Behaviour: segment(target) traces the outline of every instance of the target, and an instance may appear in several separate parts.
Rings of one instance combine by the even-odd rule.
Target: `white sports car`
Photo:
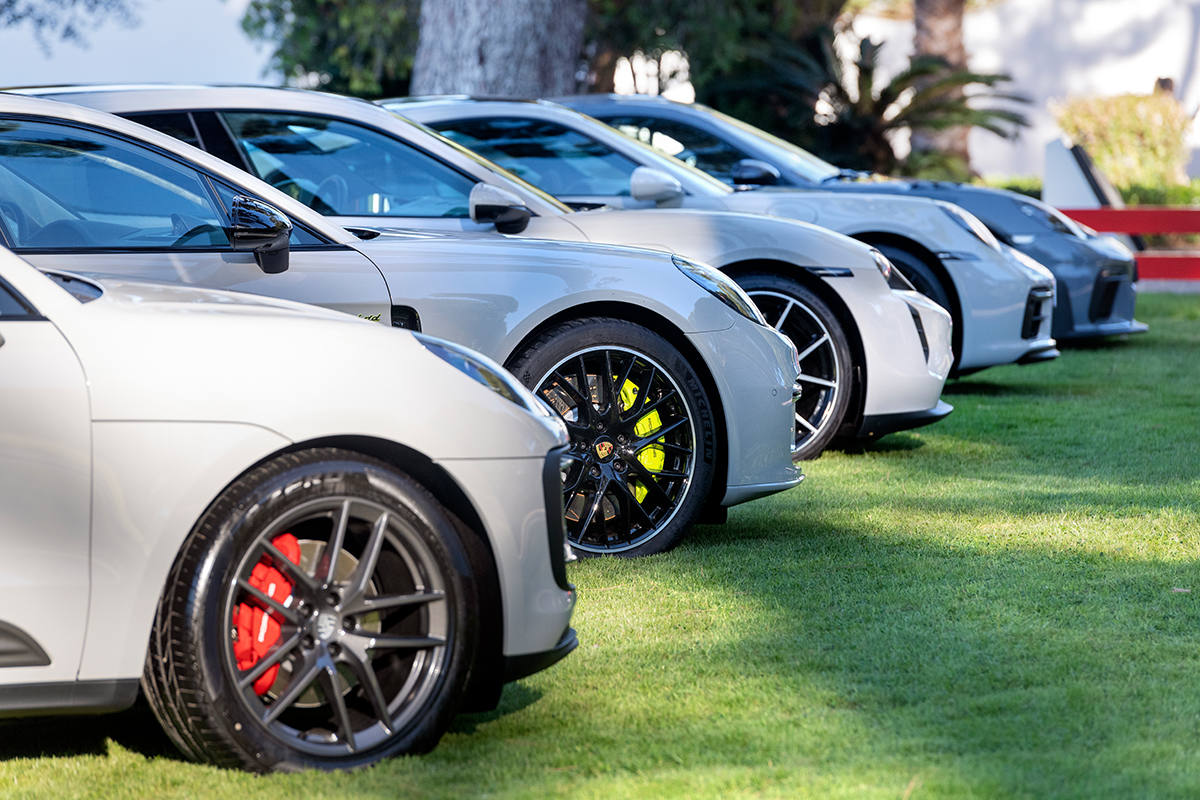
[[[871,248],[815,226],[758,215],[677,209],[656,214],[611,210],[575,213],[527,183],[428,130],[360,100],[322,93],[260,88],[179,86],[175,87],[64,87],[37,89],[33,93],[112,111],[201,147],[264,180],[339,223],[363,232],[394,226],[486,236],[509,248],[518,246],[500,234],[644,246],[673,252],[718,267],[746,289],[770,323],[794,340],[801,354],[801,394],[796,405],[796,458],[816,457],[836,435],[871,437],[936,421],[952,410],[939,397],[951,363],[950,315],[918,293]]]
[[[458,709],[494,706],[502,684],[553,664],[577,646],[569,622],[576,596],[566,579],[559,468],[568,437],[562,423],[500,367],[464,348],[287,301],[172,286],[43,274],[0,248],[0,595],[0,716],[122,709],[134,702],[140,684],[172,741],[190,758],[256,770],[349,767],[434,746]]]

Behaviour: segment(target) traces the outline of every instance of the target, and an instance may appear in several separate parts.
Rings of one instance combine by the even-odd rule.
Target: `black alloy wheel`
[[[848,342],[841,324],[826,303],[808,288],[787,278],[769,274],[752,274],[737,277],[737,281],[755,303],[769,324],[789,338],[797,348],[799,354],[801,394],[796,403],[795,415],[796,435],[792,456],[796,460],[815,458],[825,449],[838,433],[846,417],[852,388],[852,364]]]
[[[210,509],[185,544],[159,607],[143,682],[152,706],[179,749],[195,759],[254,769],[361,767],[388,755],[431,750],[452,719],[475,648],[477,608],[461,540],[448,513],[419,484],[381,463],[342,451],[320,450],[280,457],[235,482]]]
[[[664,551],[678,542],[708,494],[713,475],[712,407],[695,371],[672,344],[648,329],[619,319],[591,318],[565,323],[543,334],[512,362],[511,369],[562,417],[572,438],[563,466],[564,515],[568,538],[574,549],[586,555],[639,556]]]

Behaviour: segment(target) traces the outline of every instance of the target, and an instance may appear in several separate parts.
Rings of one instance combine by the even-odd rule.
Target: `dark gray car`
[[[556,101],[597,118],[732,185],[782,187],[922,196],[953,203],[980,218],[1001,241],[1023,252],[1050,269],[1057,279],[1058,302],[1054,313],[1052,335],[1059,341],[1144,332],[1147,326],[1134,320],[1137,272],[1132,253],[1113,237],[1096,234],[1045,203],[1014,192],[943,181],[911,180],[865,180],[861,172],[839,169],[801,148],[743,122],[699,104],[684,104],[646,95],[582,95]]]

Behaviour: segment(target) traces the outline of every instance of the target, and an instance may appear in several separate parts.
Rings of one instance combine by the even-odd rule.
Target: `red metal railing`
[[[1099,231],[1129,234],[1173,234],[1200,233],[1200,208],[1158,207],[1141,206],[1133,208],[1062,209],[1064,214]],[[1139,277],[1145,279],[1200,280],[1200,250],[1144,250],[1136,253]]]

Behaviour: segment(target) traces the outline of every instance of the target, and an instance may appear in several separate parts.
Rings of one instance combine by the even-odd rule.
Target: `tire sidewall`
[[[470,572],[466,555],[450,523],[429,496],[414,483],[381,465],[338,459],[295,466],[263,482],[236,499],[232,509],[226,512],[215,536],[195,564],[183,617],[183,631],[174,630],[194,652],[202,696],[208,701],[210,721],[247,764],[278,770],[349,768],[361,766],[400,752],[422,752],[432,748],[454,715],[474,649],[471,619],[476,616],[468,611]],[[226,667],[229,623],[223,612],[228,587],[246,549],[271,522],[294,507],[323,496],[345,494],[382,503],[409,522],[444,573],[452,641],[445,666],[423,708],[400,733],[375,748],[346,757],[325,758],[289,748],[260,724],[244,705]]]
[[[838,435],[850,414],[852,399],[859,391],[854,377],[856,366],[843,324],[826,302],[810,289],[794,279],[774,274],[752,273],[735,277],[736,282],[747,292],[770,291],[785,295],[812,313],[822,324],[829,333],[840,366],[838,394],[829,413],[829,419],[824,428],[815,436],[810,437],[792,456],[797,460],[809,460],[818,457]]]
[[[652,359],[670,372],[671,377],[683,392],[685,402],[693,420],[699,456],[694,459],[694,470],[685,495],[668,524],[652,538],[633,548],[610,554],[625,557],[638,557],[662,552],[675,546],[700,512],[710,493],[715,477],[718,447],[713,404],[695,369],[677,348],[658,334],[636,323],[610,318],[585,318],[553,328],[510,360],[509,368],[524,385],[536,393],[539,381],[554,367],[573,354],[592,349],[620,348],[640,353]],[[576,553],[583,557],[606,555],[576,548]]]

